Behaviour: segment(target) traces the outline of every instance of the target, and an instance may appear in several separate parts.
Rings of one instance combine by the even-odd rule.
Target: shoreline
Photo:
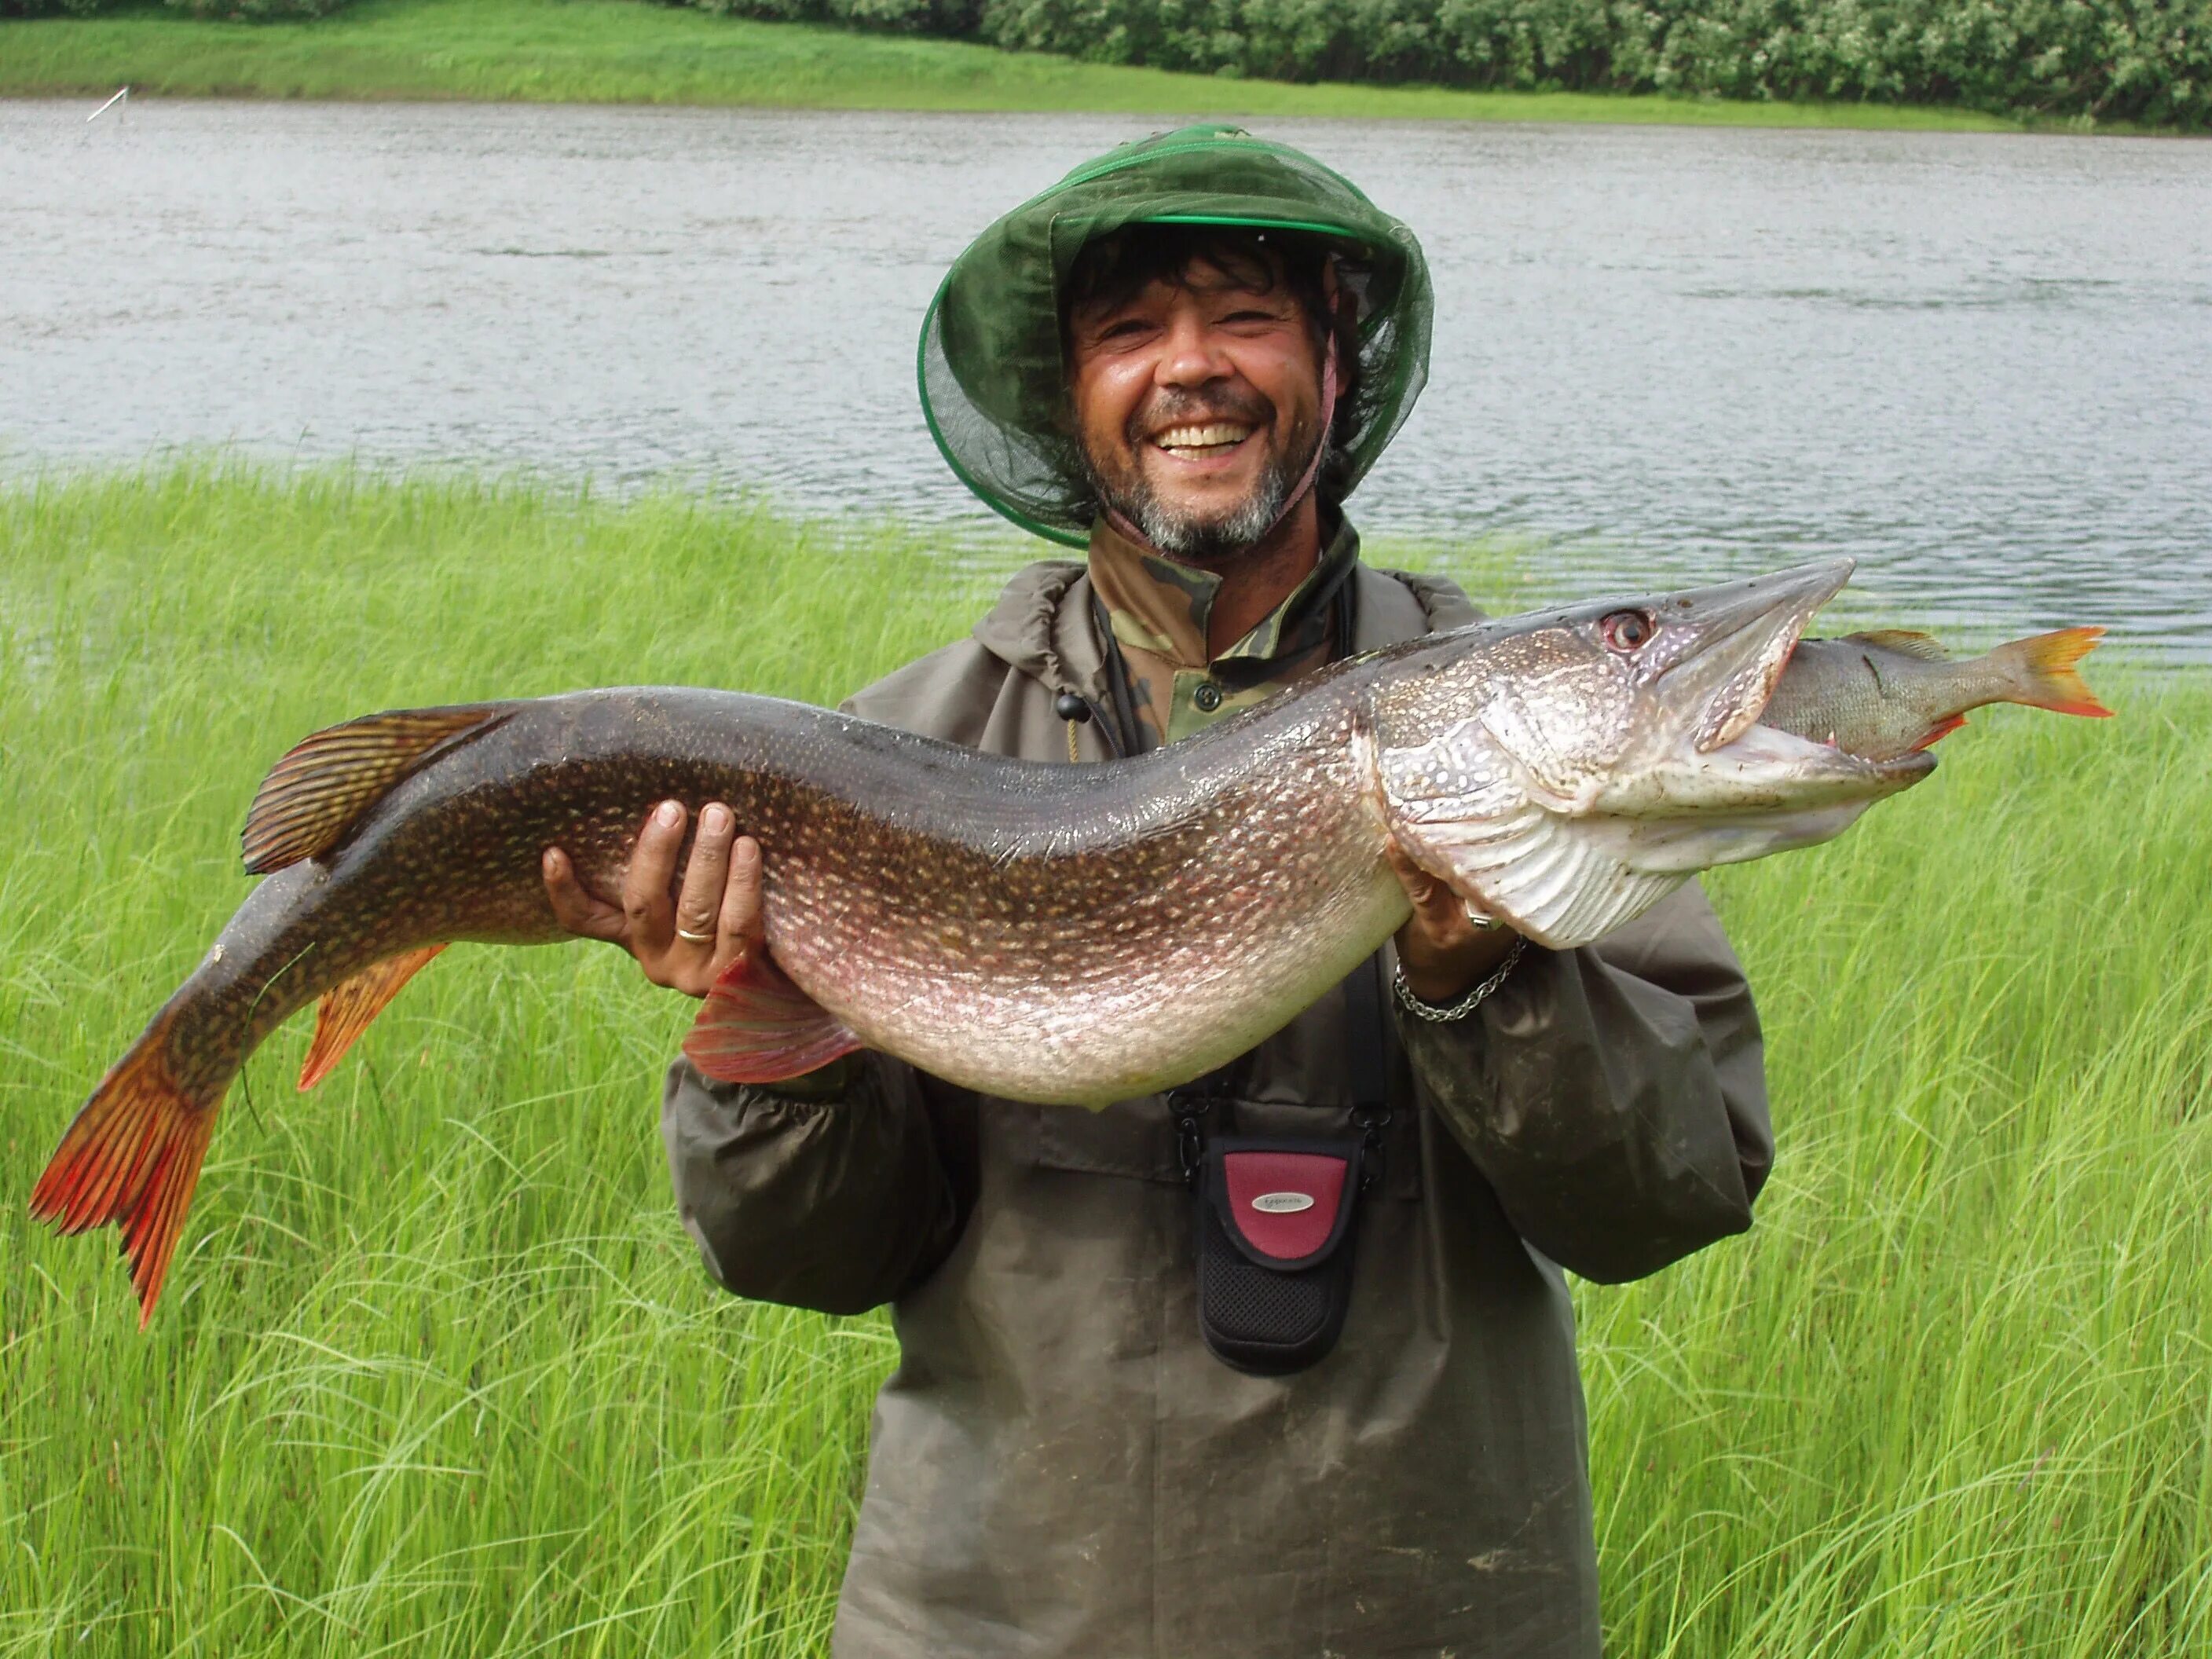
[[[1069,556],[982,509],[959,519],[910,515],[864,502],[834,510],[791,500],[760,486],[732,486],[676,471],[611,486],[589,475],[478,462],[280,457],[217,445],[176,447],[137,458],[0,455],[0,522],[54,499],[194,501],[207,496],[256,501],[288,520],[301,508],[327,514],[366,500],[389,503],[409,517],[424,509],[606,534],[628,523],[682,524],[696,533],[743,537],[765,531],[865,563],[886,557],[915,561],[947,589],[986,609],[1013,571],[1036,559]],[[1459,581],[1497,618],[1588,598],[1594,578],[1578,566],[1547,567],[1552,544],[1541,532],[1507,528],[1461,534],[1370,526],[1363,531],[1363,556],[1370,565],[1432,573]],[[1854,587],[1824,612],[1823,632],[1887,626],[1932,631],[1957,655],[1976,654],[2021,635],[2029,624],[1978,617],[1936,617],[1887,603]],[[2212,650],[2185,647],[2171,636],[2118,630],[2101,641],[2091,670],[2125,683],[2195,684],[2212,694]],[[1701,570],[1694,556],[1642,550],[1635,554],[1651,592],[1748,573],[1732,568]],[[2071,620],[2099,620],[2087,611]]]
[[[137,97],[611,105],[1341,118],[1837,130],[2118,133],[2133,127],[2027,122],[1951,106],[1722,101],[1639,94],[1467,91],[1435,88],[1267,82],[1097,64],[969,43],[732,18],[623,0],[367,0],[319,21],[246,23],[204,21],[156,13],[0,21],[0,99],[105,98],[126,84]]]

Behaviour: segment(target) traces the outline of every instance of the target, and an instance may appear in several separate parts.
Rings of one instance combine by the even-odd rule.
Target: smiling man
[[[681,1060],[669,1073],[663,1121],[679,1206],[711,1273],[738,1294],[843,1314],[889,1304],[902,1358],[882,1393],[833,1648],[839,1659],[1277,1659],[1596,1656],[1601,1642],[1584,1420],[1565,1272],[1624,1280],[1746,1227],[1770,1152],[1757,1022],[1741,971],[1695,886],[1590,948],[1554,953],[1524,945],[1402,864],[1413,915],[1390,949],[1222,1073],[1096,1114],[980,1097],[875,1054],[772,1088],[710,1084]],[[1342,504],[1411,408],[1425,367],[1431,289],[1407,229],[1310,157],[1226,129],[1198,128],[1123,146],[993,224],[954,265],[924,322],[921,390],[931,429],[957,475],[1000,514],[1085,554],[1024,570],[972,635],[860,693],[849,706],[867,716],[1000,753],[1080,764],[1170,744],[1340,656],[1474,619],[1449,583],[1364,566]],[[696,994],[763,942],[760,852],[724,807],[707,803],[675,897],[688,805],[668,802],[645,828],[620,901],[585,892],[557,850],[545,865],[555,906],[576,931],[622,943],[657,981]]]

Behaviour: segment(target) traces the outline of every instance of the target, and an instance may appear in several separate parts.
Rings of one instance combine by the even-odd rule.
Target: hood
[[[1433,300],[1425,260],[1411,231],[1340,175],[1302,152],[1226,125],[1191,126],[1124,145],[1084,165],[987,228],[956,260],[926,312],[916,360],[921,403],[933,437],[957,477],[996,512],[1035,533],[1070,546],[1084,545],[1097,504],[1068,426],[1060,331],[1061,289],[1085,245],[1135,222],[1241,226],[1326,241],[1336,258],[1340,282],[1358,300],[1360,368],[1337,492],[1346,495],[1398,430],[1425,380]]]

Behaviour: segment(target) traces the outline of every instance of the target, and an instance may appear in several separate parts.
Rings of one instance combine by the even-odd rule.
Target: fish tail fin
[[[407,951],[377,963],[325,993],[318,1003],[316,1028],[297,1085],[301,1091],[309,1091],[326,1077],[361,1034],[416,974],[447,947],[441,943]]]
[[[2112,712],[2100,702],[2078,671],[2078,664],[2095,647],[2106,630],[2099,625],[2067,629],[2008,643],[1991,653],[2004,660],[2014,684],[2014,701],[2062,713],[2096,718],[2110,717]]]
[[[158,1018],[100,1083],[70,1127],[33,1192],[31,1212],[69,1235],[112,1222],[118,1225],[142,1310],[141,1329],[149,1322],[177,1243],[219,1108],[222,1093],[204,1098],[177,1080],[170,1066],[168,1037],[173,1015]]]

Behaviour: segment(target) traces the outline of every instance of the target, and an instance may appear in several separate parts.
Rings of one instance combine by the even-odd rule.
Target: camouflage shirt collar
[[[1104,605],[1115,637],[1123,645],[1152,653],[1182,668],[1204,669],[1214,663],[1237,660],[1253,664],[1304,654],[1328,639],[1333,601],[1356,564],[1360,543],[1348,520],[1340,515],[1316,567],[1277,608],[1217,658],[1208,656],[1206,641],[1211,613],[1222,584],[1219,575],[1172,562],[1139,548],[1101,520],[1091,530],[1088,569],[1093,587]]]

